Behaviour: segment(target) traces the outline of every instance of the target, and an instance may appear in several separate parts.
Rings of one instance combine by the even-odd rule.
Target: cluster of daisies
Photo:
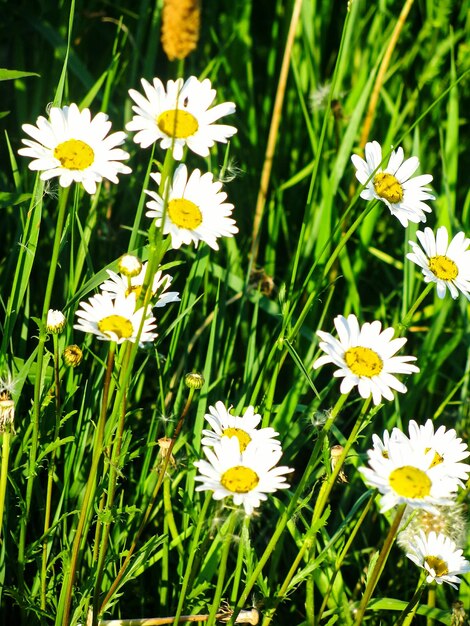
[[[168,291],[172,282],[172,277],[159,271],[154,275],[151,287],[151,307],[139,306],[139,300],[145,280],[148,263],[142,263],[139,258],[133,255],[127,254],[122,256],[118,263],[119,273],[107,269],[109,278],[99,285],[99,293],[80,303],[80,307],[76,313],[78,321],[74,326],[75,329],[96,335],[98,339],[115,342],[119,344],[129,341],[142,343],[154,341],[158,335],[155,331],[157,323],[152,313],[152,307],[161,308],[172,302],[180,301],[178,292]]]
[[[393,338],[395,333],[393,328],[382,329],[381,322],[377,320],[360,326],[356,316],[350,315],[346,318],[340,314],[333,320],[339,338],[320,330],[316,332],[321,340],[319,346],[326,354],[318,358],[313,364],[314,369],[331,362],[338,367],[333,376],[342,378],[341,393],[348,393],[356,385],[362,398],[372,397],[374,404],[379,404],[383,398],[393,400],[392,389],[399,392],[406,392],[406,386],[393,375],[397,373],[407,375],[419,371],[418,367],[411,363],[416,357],[394,355],[407,341],[403,338]],[[402,147],[392,151],[386,167],[382,168],[383,163],[382,148],[376,140],[365,145],[365,160],[357,155],[350,157],[356,169],[356,177],[364,187],[360,195],[367,201],[377,199],[383,202],[405,228],[409,222],[417,223],[426,221],[426,214],[432,211],[425,201],[435,199],[426,185],[432,181],[432,176],[428,174],[412,177],[419,166],[419,159],[414,156],[405,161]],[[409,242],[413,251],[406,257],[421,267],[425,282],[436,284],[438,298],[444,298],[447,288],[454,299],[461,293],[470,301],[470,239],[462,232],[458,232],[449,243],[449,235],[446,227],[440,226],[435,236],[430,227],[416,233],[421,247],[414,241]]]
[[[73,182],[82,184],[87,193],[95,194],[99,183],[105,179],[118,184],[118,174],[129,174],[133,170],[123,163],[130,155],[120,147],[126,139],[126,132],[116,132],[109,134],[112,125],[105,113],[100,112],[92,119],[89,108],[80,109],[73,103],[68,106],[50,108],[49,120],[42,116],[37,119],[36,126],[25,124],[22,129],[33,139],[22,139],[25,146],[19,150],[19,154],[32,158],[28,168],[41,172],[40,178],[45,181],[57,177],[61,187],[69,187]],[[201,81],[193,76],[186,80],[168,81],[166,88],[157,77],[151,84],[142,78],[142,85],[145,96],[133,89],[128,92],[135,103],[133,107],[135,115],[125,128],[130,131],[137,131],[133,140],[144,149],[159,141],[162,149],[171,150],[174,161],[182,161],[188,149],[203,157],[209,156],[209,149],[217,142],[226,143],[236,132],[236,127],[213,123],[223,116],[236,112],[234,103],[228,102],[211,106],[217,94],[208,78]],[[225,201],[227,196],[222,190],[222,185],[209,172],[203,173],[197,169],[190,171],[181,163],[175,170],[172,180],[164,181],[162,189],[144,191],[152,198],[148,205],[147,216],[154,219],[165,235],[170,235],[173,249],[192,242],[197,246],[201,240],[217,250],[217,238],[233,236],[238,230],[231,216],[233,205]],[[160,185],[160,173],[152,173],[152,180]]]
[[[465,543],[465,524],[460,506],[456,502],[457,490],[463,486],[470,473],[470,465],[463,462],[470,454],[466,444],[456,436],[455,430],[440,426],[436,431],[430,419],[422,426],[411,420],[408,427],[408,436],[397,428],[384,432],[382,439],[373,434],[373,448],[368,451],[368,467],[358,468],[367,484],[378,489],[381,495],[381,511],[385,512],[398,505],[406,505],[405,519],[398,537],[399,544],[406,550],[406,556],[426,571],[426,582],[446,583],[453,585],[460,583],[458,576],[470,572],[470,564],[463,556],[462,547]]]
[[[409,222],[415,223],[426,222],[426,215],[432,211],[425,201],[435,199],[426,186],[434,178],[428,174],[412,177],[419,166],[419,159],[415,156],[405,160],[403,149],[392,150],[386,167],[382,169],[383,161],[382,148],[376,140],[365,145],[365,160],[357,155],[350,157],[356,169],[356,177],[364,187],[360,197],[368,201],[377,199],[383,202],[405,228]],[[425,282],[436,282],[438,298],[443,298],[447,288],[455,300],[461,292],[470,301],[470,239],[466,237],[464,232],[458,232],[449,243],[449,233],[444,225],[437,229],[436,235],[430,227],[416,233],[419,243],[408,241],[413,251],[405,256],[421,268]]]
[[[255,413],[250,405],[242,416],[233,416],[220,400],[214,406],[209,406],[209,413],[204,416],[212,429],[203,430],[202,446],[206,460],[195,461],[195,465],[199,471],[196,480],[201,484],[195,489],[199,491],[212,490],[215,501],[231,497],[235,506],[243,505],[246,515],[251,515],[261,502],[267,499],[267,494],[289,487],[285,475],[294,470],[285,466],[276,466],[282,456],[282,448],[276,431],[271,427],[257,428],[261,420],[261,415]]]
[[[24,139],[19,154],[32,158],[29,168],[41,172],[40,177],[44,181],[57,177],[61,187],[69,187],[73,182],[82,184],[87,193],[95,194],[99,183],[105,179],[118,184],[118,174],[129,174],[132,169],[123,163],[130,155],[120,147],[127,137],[124,132],[110,133],[111,125],[107,115],[101,112],[92,119],[89,109],[79,110],[75,103],[68,106],[50,108],[49,120],[40,115],[35,126],[26,123],[22,129],[33,139]],[[235,105],[229,101],[212,107],[216,94],[208,78],[202,81],[193,76],[186,80],[168,81],[166,88],[157,77],[152,83],[141,80],[145,96],[134,90],[129,91],[135,115],[125,129],[136,132],[133,140],[144,149],[158,141],[162,149],[171,151],[172,159],[179,162],[184,158],[188,149],[203,157],[209,156],[209,150],[217,142],[226,143],[236,132],[236,127],[213,123],[220,118],[235,112]],[[217,251],[219,237],[232,237],[238,230],[231,216],[234,206],[230,204],[220,182],[209,172],[202,173],[199,169],[189,170],[185,163],[177,163],[172,176],[163,181],[160,171],[149,174],[157,189],[144,190],[149,197],[147,215],[164,235],[168,235],[173,250],[192,243],[197,247],[201,240]],[[147,265],[130,259],[128,254],[120,264],[121,275],[109,271],[110,278],[100,286],[100,292],[80,304],[76,329],[97,335],[101,339],[122,343],[126,341],[152,342],[156,337],[156,320],[139,297],[143,283],[153,281],[152,293],[157,307],[179,299],[174,291],[164,294],[171,282],[171,277],[158,271],[155,276],[146,276]]]

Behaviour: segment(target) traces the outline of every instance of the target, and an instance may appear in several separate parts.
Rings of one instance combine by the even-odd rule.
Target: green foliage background
[[[203,245],[170,252],[164,257],[182,301],[161,311],[157,348],[139,352],[129,395],[117,499],[103,587],[106,592],[134,535],[157,478],[158,437],[170,436],[185,401],[184,372],[201,370],[207,382],[193,403],[174,452],[177,464],[165,486],[168,502],[159,501],[142,538],[136,560],[108,615],[127,617],[174,614],[189,553],[189,541],[205,499],[194,493],[193,460],[199,456],[203,415],[219,399],[240,411],[251,403],[280,434],[285,452],[282,462],[295,468],[293,486],[303,472],[327,411],[334,405],[340,392],[328,366],[315,373],[310,367],[317,352],[316,329],[332,330],[333,316],[353,312],[363,321],[379,320],[396,328],[423,288],[422,276],[404,259],[417,227],[402,228],[381,203],[369,213],[328,270],[324,271],[348,227],[364,212],[349,156],[360,151],[359,140],[376,74],[402,7],[402,2],[353,0],[346,30],[347,2],[304,0],[293,51],[262,226],[258,262],[275,287],[268,292],[250,273],[253,219],[280,70],[293,4],[282,0],[203,0],[200,43],[184,63],[169,63],[160,47],[160,2],[109,2],[77,0],[68,49],[70,2],[3,1],[0,28],[0,67],[38,74],[2,81],[0,159],[2,364],[15,374],[16,432],[12,444],[1,555],[2,623],[52,624],[73,538],[73,519],[82,497],[90,460],[90,443],[100,404],[106,346],[72,330],[77,301],[90,295],[129,245],[130,238],[145,259],[147,218],[134,225],[151,153],[127,141],[133,174],[114,186],[104,183],[97,201],[71,193],[75,208],[62,244],[51,306],[65,311],[69,324],[59,344],[80,343],[86,352],[82,367],[62,377],[62,420],[55,475],[46,609],[38,605],[46,475],[54,438],[51,353],[41,386],[40,441],[24,561],[18,558],[19,531],[25,508],[37,337],[56,224],[57,184],[35,187],[35,176],[17,153],[23,135],[20,125],[34,122],[57,96],[57,85],[63,85],[62,102],[107,112],[117,131],[131,118],[130,88],[140,89],[140,78],[210,77],[219,101],[235,101],[238,113],[226,122],[239,128],[229,147],[217,146],[206,161],[191,154],[191,165],[222,176],[241,233],[224,241],[218,254]],[[422,173],[432,173],[436,198],[426,225],[470,232],[469,152],[470,70],[469,28],[470,10],[468,1],[415,0],[390,61],[369,137],[385,147],[402,145],[407,156],[419,155]],[[331,513],[273,618],[273,624],[306,624],[321,603],[340,551],[359,514],[355,505],[367,490],[355,468],[362,463],[373,432],[431,418],[452,428],[467,442],[470,423],[469,393],[470,341],[467,300],[438,299],[432,291],[416,313],[407,332],[406,354],[416,355],[421,372],[407,380],[408,393],[379,408],[353,445],[346,467],[349,483],[336,485],[330,500]],[[253,592],[268,613],[308,529],[321,478],[328,469],[328,446],[346,442],[361,409],[354,392],[333,426],[297,510]],[[360,599],[369,559],[382,543],[389,522],[372,507],[335,582],[323,623],[338,613],[340,624],[352,624],[353,607]],[[240,572],[242,589],[271,535],[290,494],[284,493],[264,504],[230,555],[225,596],[235,603],[238,597],[230,571]],[[203,612],[212,599],[223,543],[217,530],[226,522],[226,510],[212,502],[184,612]],[[368,613],[370,624],[391,624],[412,594],[419,574],[396,548]],[[84,553],[74,595],[74,623],[85,621],[81,612],[93,588],[92,540]],[[435,620],[450,624],[450,606],[458,598],[470,607],[468,577],[459,591],[438,587]],[[330,101],[314,97],[336,77]],[[96,498],[106,491],[106,458]],[[164,155],[157,146],[154,156],[161,163]],[[459,497],[468,503],[468,488]]]

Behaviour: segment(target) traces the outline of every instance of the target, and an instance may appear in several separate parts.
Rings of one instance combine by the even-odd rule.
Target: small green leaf
[[[26,77],[33,76],[39,77],[40,75],[36,73],[32,72],[27,72],[15,70],[11,70],[2,68],[0,68],[0,81],[13,80]]]

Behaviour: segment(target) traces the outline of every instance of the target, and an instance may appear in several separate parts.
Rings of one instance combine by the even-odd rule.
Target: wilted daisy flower
[[[175,160],[181,160],[183,156],[183,148],[187,145],[189,149],[203,157],[208,157],[210,148],[217,142],[226,143],[228,139],[238,131],[235,127],[212,123],[222,117],[235,112],[235,103],[227,102],[209,108],[216,97],[216,90],[211,88],[210,79],[199,80],[192,76],[184,82],[182,78],[167,81],[166,89],[158,78],[153,78],[153,86],[143,78],[141,81],[146,97],[131,88],[129,94],[136,104],[132,109],[136,114],[125,129],[137,132],[133,140],[145,149],[158,140],[162,149],[172,149]]]
[[[429,189],[423,186],[431,182],[433,177],[427,174],[411,178],[420,165],[418,157],[412,157],[404,161],[404,153],[401,147],[391,153],[387,167],[382,170],[380,166],[382,161],[382,148],[377,141],[366,143],[365,150],[366,161],[357,155],[352,155],[351,159],[356,169],[356,177],[365,187],[361,194],[362,199],[369,200],[378,199],[384,202],[392,213],[400,222],[403,226],[407,226],[409,221],[415,223],[426,221],[425,212],[431,212],[430,207],[422,201],[427,200],[435,200]]]
[[[137,299],[139,297],[143,284],[148,263],[147,262],[141,265],[141,271],[136,275],[129,277],[115,272],[111,270],[107,270],[107,274],[111,277],[100,285],[101,290],[110,294],[114,297],[121,295],[126,297],[133,293]],[[167,292],[173,279],[170,275],[161,273],[163,271],[157,271],[154,277],[152,288],[152,297],[156,298],[156,302],[151,305],[155,307],[163,307],[172,302],[180,301],[179,292]]]
[[[31,170],[42,171],[40,178],[45,181],[58,176],[61,187],[69,187],[73,181],[81,184],[90,195],[96,193],[96,184],[101,182],[104,178],[118,184],[117,174],[129,174],[131,169],[119,161],[129,158],[129,154],[116,146],[123,144],[126,136],[125,132],[116,132],[106,137],[112,127],[105,113],[100,112],[92,120],[90,110],[86,108],[80,111],[75,103],[62,108],[52,107],[50,111],[50,121],[39,115],[35,126],[28,124],[22,126],[23,130],[35,140],[22,139],[26,147],[18,151],[20,155],[35,159],[28,165]]]
[[[127,297],[120,295],[114,298],[109,294],[98,294],[89,298],[88,302],[80,302],[81,309],[77,310],[76,314],[79,319],[78,323],[74,325],[75,329],[85,332],[95,334],[99,339],[121,343],[127,341],[136,342],[144,311],[143,307],[135,311],[136,300],[134,294]],[[147,314],[144,320],[141,334],[138,339],[140,343],[154,341],[158,334],[153,332],[156,327],[156,320],[151,314]]]
[[[238,232],[235,221],[230,217],[233,209],[233,205],[225,202],[227,197],[226,193],[221,191],[222,183],[214,181],[212,173],[201,174],[199,169],[194,170],[188,178],[188,171],[185,164],[180,164],[175,172],[171,184],[167,180],[163,196],[167,200],[166,211],[164,199],[154,192],[146,190],[144,191],[153,199],[146,204],[149,209],[145,215],[156,219],[159,227],[165,212],[165,220],[163,228],[163,234],[170,234],[173,248],[177,249],[183,244],[194,242],[196,248],[200,241],[207,243],[211,248],[218,250],[217,238],[222,236],[231,237]],[[150,174],[156,183],[160,184],[161,174]]]
[[[453,429],[446,430],[446,426],[441,425],[435,432],[432,420],[428,419],[424,425],[420,425],[412,419],[409,423],[409,441],[412,448],[419,454],[426,454],[430,463],[429,467],[438,470],[455,479],[460,479],[466,481],[470,472],[470,464],[460,462],[470,455],[467,445],[461,439],[456,436],[456,431]]]
[[[284,476],[293,470],[285,466],[275,467],[282,455],[282,449],[255,445],[254,441],[248,444],[244,451],[240,452],[239,441],[237,437],[224,437],[212,448],[204,447],[203,450],[207,460],[200,460],[194,463],[200,472],[194,479],[202,484],[196,487],[197,491],[213,490],[213,499],[218,500],[231,496],[235,505],[243,505],[246,513],[250,515],[259,506],[261,501],[267,500],[267,494],[289,487]]]
[[[368,451],[368,462],[370,467],[360,467],[359,470],[363,475],[367,484],[377,488],[383,496],[381,500],[381,512],[385,512],[394,506],[400,504],[408,504],[414,508],[424,508],[434,513],[436,505],[448,505],[452,503],[452,499],[459,486],[458,478],[452,478],[430,467],[429,456],[425,453],[420,453],[412,447],[406,437],[400,438],[394,436],[384,438],[384,444],[380,446],[376,444],[373,449]]]
[[[406,255],[408,259],[420,266],[426,283],[434,282],[437,286],[437,293],[439,298],[444,298],[447,287],[453,299],[458,297],[459,291],[470,301],[470,239],[466,238],[464,232],[458,232],[448,244],[449,236],[446,228],[442,225],[437,231],[436,237],[430,227],[425,228],[424,232],[418,231],[416,234],[423,249],[416,242],[408,241],[414,251]]]
[[[463,556],[463,550],[457,549],[455,544],[450,538],[443,534],[437,534],[433,531],[426,535],[422,530],[415,539],[414,543],[410,544],[409,551],[406,556],[418,566],[426,570],[427,574],[426,581],[429,583],[435,582],[439,584],[446,582],[456,589],[461,580],[457,577],[470,572],[470,564]]]
[[[462,547],[465,545],[467,536],[467,522],[465,512],[465,508],[461,503],[454,502],[450,505],[446,506],[436,506],[434,512],[432,513],[423,509],[414,509],[407,506],[403,517],[397,537],[397,541],[400,547],[407,553],[410,549],[410,545],[414,543],[415,538],[422,530],[426,535],[433,531],[437,534],[441,533],[449,537],[455,543],[457,547]]]
[[[235,416],[230,414],[221,400],[214,405],[209,407],[209,413],[204,416],[209,423],[213,430],[202,430],[203,437],[201,443],[206,446],[213,446],[219,442],[222,437],[237,437],[241,452],[244,452],[250,442],[253,442],[265,448],[270,446],[274,448],[281,448],[281,443],[275,438],[279,434],[273,428],[269,427],[258,429],[257,428],[261,420],[261,415],[254,413],[254,407],[250,406],[247,408],[243,416]]]
[[[394,398],[391,389],[404,393],[408,389],[392,373],[408,374],[419,371],[419,367],[408,363],[417,359],[412,356],[393,356],[406,342],[405,338],[392,339],[394,334],[394,329],[390,327],[381,331],[381,321],[363,324],[361,328],[355,315],[351,314],[346,318],[340,315],[335,318],[334,323],[339,336],[339,340],[328,333],[318,330],[317,333],[322,340],[318,346],[328,354],[317,359],[312,365],[316,369],[327,363],[332,363],[341,369],[334,372],[333,376],[343,378],[340,389],[341,393],[348,393],[354,386],[358,386],[359,395],[364,398],[368,398],[371,394],[375,405],[381,402],[382,396],[390,401]]]

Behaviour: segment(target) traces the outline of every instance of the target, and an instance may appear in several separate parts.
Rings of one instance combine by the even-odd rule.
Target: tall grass
[[[0,267],[2,330],[0,376],[12,373],[15,429],[2,435],[3,516],[0,541],[1,624],[84,624],[91,607],[97,620],[206,614],[211,625],[223,614],[223,599],[237,612],[258,607],[263,625],[353,624],[394,516],[379,514],[375,495],[356,469],[364,464],[373,433],[430,419],[454,429],[467,442],[470,428],[470,338],[467,299],[438,298],[433,288],[408,319],[407,314],[425,288],[420,272],[405,257],[418,226],[403,228],[382,204],[362,201],[350,156],[362,153],[366,141],[379,140],[386,154],[401,144],[407,156],[419,155],[421,173],[432,173],[435,197],[427,225],[470,233],[468,126],[470,58],[468,42],[469,2],[422,0],[406,4],[392,0],[343,2],[223,0],[203,3],[199,47],[182,62],[168,62],[160,45],[161,2],[33,2],[3,3],[1,66],[19,73],[2,73],[0,201],[2,232]],[[219,102],[235,101],[237,113],[223,121],[239,129],[228,145],[216,144],[207,159],[188,154],[188,163],[223,180],[240,233],[221,240],[217,253],[204,244],[165,250],[159,234],[149,243],[150,218],[144,217],[150,171],[164,168],[165,154],[158,145],[143,151],[127,137],[132,173],[115,185],[104,181],[92,197],[78,185],[63,190],[55,181],[41,181],[17,152],[25,135],[20,127],[47,113],[48,105],[76,104],[109,114],[114,130],[122,130],[132,115],[128,89],[140,89],[140,79],[210,78]],[[196,491],[194,460],[201,458],[201,436],[208,407],[221,400],[239,416],[251,404],[278,433],[284,449],[283,464],[294,468],[289,489],[269,498],[250,518],[238,507]],[[333,331],[333,317],[353,313],[363,322],[377,319],[407,336],[406,354],[416,355],[420,371],[407,379],[408,392],[373,408],[354,391],[342,397],[330,365],[314,371],[311,364],[319,354],[317,330]],[[155,311],[159,336],[152,346],[111,346],[73,329],[76,307],[95,292],[126,251],[163,264],[182,300]],[[395,545],[365,610],[364,624],[394,624],[413,596],[421,573]],[[468,575],[457,590],[443,584],[421,597],[414,623],[451,625],[452,604],[459,601],[470,614]],[[49,308],[63,310],[68,322],[60,335],[47,334],[44,322]],[[78,368],[67,368],[60,355],[71,343],[80,345],[85,357]],[[206,382],[199,391],[186,388],[185,373],[199,371]],[[329,449],[339,443],[346,450],[332,473]],[[163,456],[157,440],[173,437],[171,455]],[[468,504],[468,482],[458,500]],[[344,469],[346,482],[336,480]]]

